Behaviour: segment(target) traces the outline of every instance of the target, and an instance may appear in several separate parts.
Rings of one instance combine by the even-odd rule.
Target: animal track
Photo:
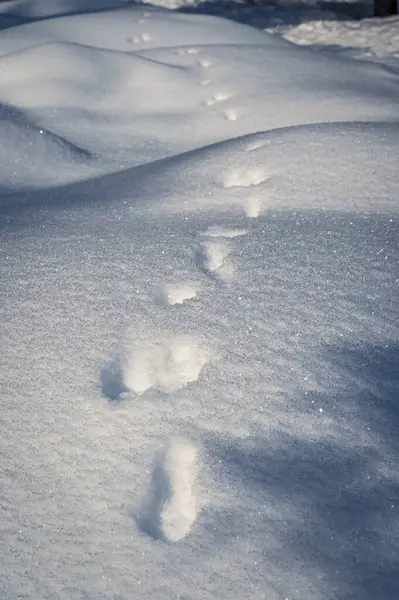
[[[151,486],[149,493],[142,504],[139,521],[141,529],[153,538],[171,542],[177,542],[187,536],[197,516],[198,506],[195,486],[200,463],[197,448],[191,441],[183,438],[172,437],[165,442],[163,449],[156,454],[153,464]]]
[[[201,233],[201,236],[215,238],[220,237],[233,238],[248,234],[248,230],[244,229],[227,229],[217,226],[211,226],[205,231]]]
[[[199,66],[200,66],[205,69],[210,67],[211,65],[212,67],[212,62],[208,59],[203,58],[198,61]]]
[[[152,40],[152,36],[150,34],[143,32],[140,36],[140,41],[144,43],[148,42]]]
[[[225,259],[227,258],[231,251],[230,247],[224,242],[206,240],[206,241],[201,242],[195,253],[195,261],[198,267],[205,272],[212,274],[223,266]]]
[[[262,203],[259,197],[253,196],[255,197],[250,197],[246,199],[246,202],[244,206],[244,211],[247,217],[250,218],[257,218],[261,214],[262,208]]]
[[[176,52],[180,55],[195,55],[200,53],[201,51],[200,49],[192,48],[183,48],[185,49],[180,49]]]
[[[179,284],[169,284],[160,289],[156,295],[156,299],[166,306],[170,306],[178,304],[181,304],[185,301],[196,297],[197,293],[197,288],[195,285],[188,283],[181,283]]]
[[[223,182],[223,188],[241,187],[248,187],[255,186],[259,185],[269,179],[269,178],[262,169],[251,169],[247,170],[235,170],[228,173],[225,178]]]
[[[132,344],[121,361],[124,388],[140,395],[151,388],[170,393],[181,389],[191,382],[197,380],[202,369],[211,357],[210,352],[191,335],[174,335],[169,334],[162,339],[149,339]]]
[[[228,100],[230,96],[227,94],[222,93],[218,93],[213,96],[213,97],[206,100],[205,103],[208,106],[212,106],[215,104]]]
[[[239,117],[238,113],[237,112],[234,108],[228,108],[224,113],[226,119],[230,121],[236,121]]]

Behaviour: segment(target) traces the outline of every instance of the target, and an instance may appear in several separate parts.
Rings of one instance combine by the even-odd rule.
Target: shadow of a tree
[[[261,29],[272,27],[278,24],[291,25],[299,24],[304,20],[303,16],[306,12],[307,21],[320,20],[321,16],[326,21],[341,19],[360,19],[372,16],[372,9],[369,3],[360,1],[356,2],[322,1],[309,3],[298,0],[284,1],[270,1],[258,2],[248,1],[239,2],[232,0],[205,0],[195,5],[181,6],[178,11],[188,13],[197,13],[220,16]]]
[[[352,385],[328,398],[350,422],[340,424],[346,429],[343,435],[320,436],[314,438],[274,434],[249,440],[229,438],[208,440],[221,465],[221,472],[231,489],[240,490],[236,510],[220,512],[215,520],[228,522],[229,539],[256,535],[258,540],[262,540],[260,552],[276,565],[308,572],[318,572],[325,586],[325,597],[356,600],[392,600],[399,588],[399,533],[398,528],[399,478],[397,468],[399,460],[399,344],[388,344],[381,346],[345,347],[327,347],[326,352],[334,366],[350,374]],[[252,512],[249,520],[243,515],[252,502],[261,509]],[[283,593],[294,593],[286,588]],[[345,411],[349,402],[350,412]]]

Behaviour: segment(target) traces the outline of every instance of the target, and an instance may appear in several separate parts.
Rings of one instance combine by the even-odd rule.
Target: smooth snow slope
[[[128,8],[124,10],[72,16],[35,22],[3,31],[0,41],[0,101],[7,107],[6,118],[12,120],[12,126],[23,118],[22,127],[34,132],[39,153],[43,143],[41,130],[50,132],[65,144],[85,151],[93,160],[65,153],[65,164],[60,164],[60,151],[54,152],[48,137],[48,159],[52,174],[47,183],[78,179],[90,172],[104,173],[148,162],[237,136],[272,128],[327,121],[370,120],[390,120],[398,118],[399,112],[397,76],[375,65],[317,55],[307,50],[300,52],[286,42],[252,29],[212,17],[185,15],[152,10],[141,12]],[[2,166],[4,187],[22,188],[27,161],[19,157],[20,167],[13,169],[14,160],[9,160]],[[30,184],[45,185],[45,177],[35,168],[37,174],[29,178]],[[8,144],[8,155],[20,153],[18,145],[14,151]]]
[[[119,11],[46,20],[5,30],[1,35],[0,93],[4,107],[2,114],[0,219],[1,405],[0,523],[2,530],[1,599],[143,599],[392,600],[399,585],[398,458],[398,196],[398,77],[378,66],[323,57],[227,21],[133,8]],[[128,17],[132,36],[152,35],[139,51],[123,48]]]

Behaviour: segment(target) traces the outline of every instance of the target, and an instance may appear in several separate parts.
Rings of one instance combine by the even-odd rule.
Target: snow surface
[[[347,55],[357,58],[385,63],[399,70],[399,16],[381,19],[373,18],[358,20],[325,20],[321,14],[321,19],[313,19],[309,22],[302,22],[295,26],[282,24],[268,30],[282,35],[289,41],[299,44],[322,48],[327,48],[337,51],[342,55],[345,51]]]
[[[0,274],[1,350],[0,599],[115,600],[143,599],[393,600],[399,588],[398,438],[399,342],[398,311],[399,77],[393,68],[299,47],[273,35],[218,17],[106,2],[12,0],[6,12],[9,26],[0,33]]]

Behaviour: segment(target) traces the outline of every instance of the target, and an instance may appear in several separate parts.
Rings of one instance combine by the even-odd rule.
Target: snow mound
[[[5,600],[25,597],[79,600],[83,598],[221,598],[334,600],[348,597],[366,600],[396,598],[398,549],[396,499],[399,457],[397,407],[399,336],[397,325],[399,103],[397,74],[379,66],[325,56],[222,20],[136,8],[40,21],[3,31],[0,40],[0,98],[5,106],[2,143],[4,184],[0,198],[1,438],[3,495],[0,510],[4,539],[0,575],[6,577]],[[156,441],[167,439],[151,465]],[[96,170],[80,177],[88,164]]]
[[[8,140],[8,144],[0,144],[0,170],[1,186],[14,192],[26,188],[49,187],[92,177],[98,170],[98,166],[92,154],[86,150],[51,132],[41,128],[30,122],[21,112],[5,108],[0,108],[0,139]],[[45,162],[47,169],[42,169]]]
[[[104,13],[83,14],[34,22],[3,31],[0,41],[0,101],[25,114],[38,127],[85,149],[98,158],[96,168],[99,174],[142,164],[248,134],[277,128],[329,121],[387,121],[399,116],[397,97],[397,76],[377,65],[351,62],[297,48],[274,36],[221,19],[129,7]],[[266,165],[257,165],[248,171],[237,165],[234,173],[226,174],[223,182],[226,187],[254,187],[272,174]]]
[[[383,209],[398,210],[397,198],[398,186],[396,155],[398,125],[381,123],[329,123],[281,129],[247,136],[204,148],[142,167],[108,175],[79,185],[79,192],[83,202],[90,198],[97,198],[104,204],[117,206],[118,215],[128,215],[136,206],[143,213],[160,215],[187,214],[214,211],[221,214],[227,210],[253,217],[271,210],[318,209],[378,211]],[[222,243],[212,245],[205,239],[197,254],[197,262],[213,271],[226,256]],[[225,188],[223,182],[245,172],[255,172],[266,165],[271,177],[255,186]],[[75,184],[63,189],[63,198],[66,203],[76,197],[77,189]],[[47,202],[54,204],[53,195]],[[116,189],[118,199],[115,205]]]
[[[102,113],[129,110],[139,114],[144,111],[153,112],[159,105],[157,94],[149,94],[150,85],[159,86],[159,92],[165,92],[165,103],[163,107],[166,111],[169,104],[175,111],[180,102],[184,108],[192,97],[192,89],[188,89],[185,94],[182,86],[176,86],[177,81],[182,78],[183,73],[176,72],[176,67],[160,64],[141,56],[99,49],[68,42],[53,42],[35,46],[0,58],[0,75],[2,82],[2,96],[3,100],[22,109],[71,109]],[[184,82],[188,85],[188,78],[184,77]],[[134,104],[132,108],[132,97],[134,92]]]
[[[267,44],[269,39],[264,33],[227,20],[222,23],[218,17],[174,13],[160,9],[153,10],[149,7],[124,6],[119,3],[119,9],[88,14],[77,14],[24,24],[4,31],[0,41],[0,55],[18,51],[40,43],[55,42],[68,42],[87,45],[92,47],[125,52],[139,51],[148,48],[166,48],[178,45],[190,47],[209,43],[243,45],[252,43]]]
[[[188,535],[197,515],[198,509],[198,503],[196,495],[195,486],[199,465],[199,456],[196,446],[188,439],[173,437],[166,441],[163,449],[155,457],[152,474],[152,483],[150,493],[143,503],[140,519],[142,529],[153,537],[163,539],[170,542],[177,542]]]
[[[72,207],[79,200],[81,207],[94,202],[109,209],[109,218],[129,219],[133,210],[139,210],[142,216],[187,215],[212,211],[221,215],[227,210],[253,218],[268,211],[283,210],[353,210],[379,211],[388,209],[396,212],[398,208],[397,199],[399,185],[396,162],[398,125],[381,123],[329,123],[282,129],[246,136],[144,166],[126,170],[62,187],[57,193],[33,192],[23,200],[28,209],[39,202],[43,207],[57,209],[57,196],[62,197],[62,205]],[[213,271],[219,267],[228,254],[228,241],[205,239],[194,250],[196,263],[207,271]],[[255,186],[224,188],[223,181],[245,171],[254,171],[266,165],[271,177]],[[14,197],[15,210],[19,210],[19,197]],[[14,211],[10,203],[9,210]]]
[[[394,16],[387,18],[374,18],[354,20],[324,20],[321,12],[318,19],[311,19],[296,25],[280,25],[274,29],[289,41],[301,45],[329,48],[351,56],[365,60],[383,60],[387,65],[391,62],[397,69],[399,56],[399,16]]]

